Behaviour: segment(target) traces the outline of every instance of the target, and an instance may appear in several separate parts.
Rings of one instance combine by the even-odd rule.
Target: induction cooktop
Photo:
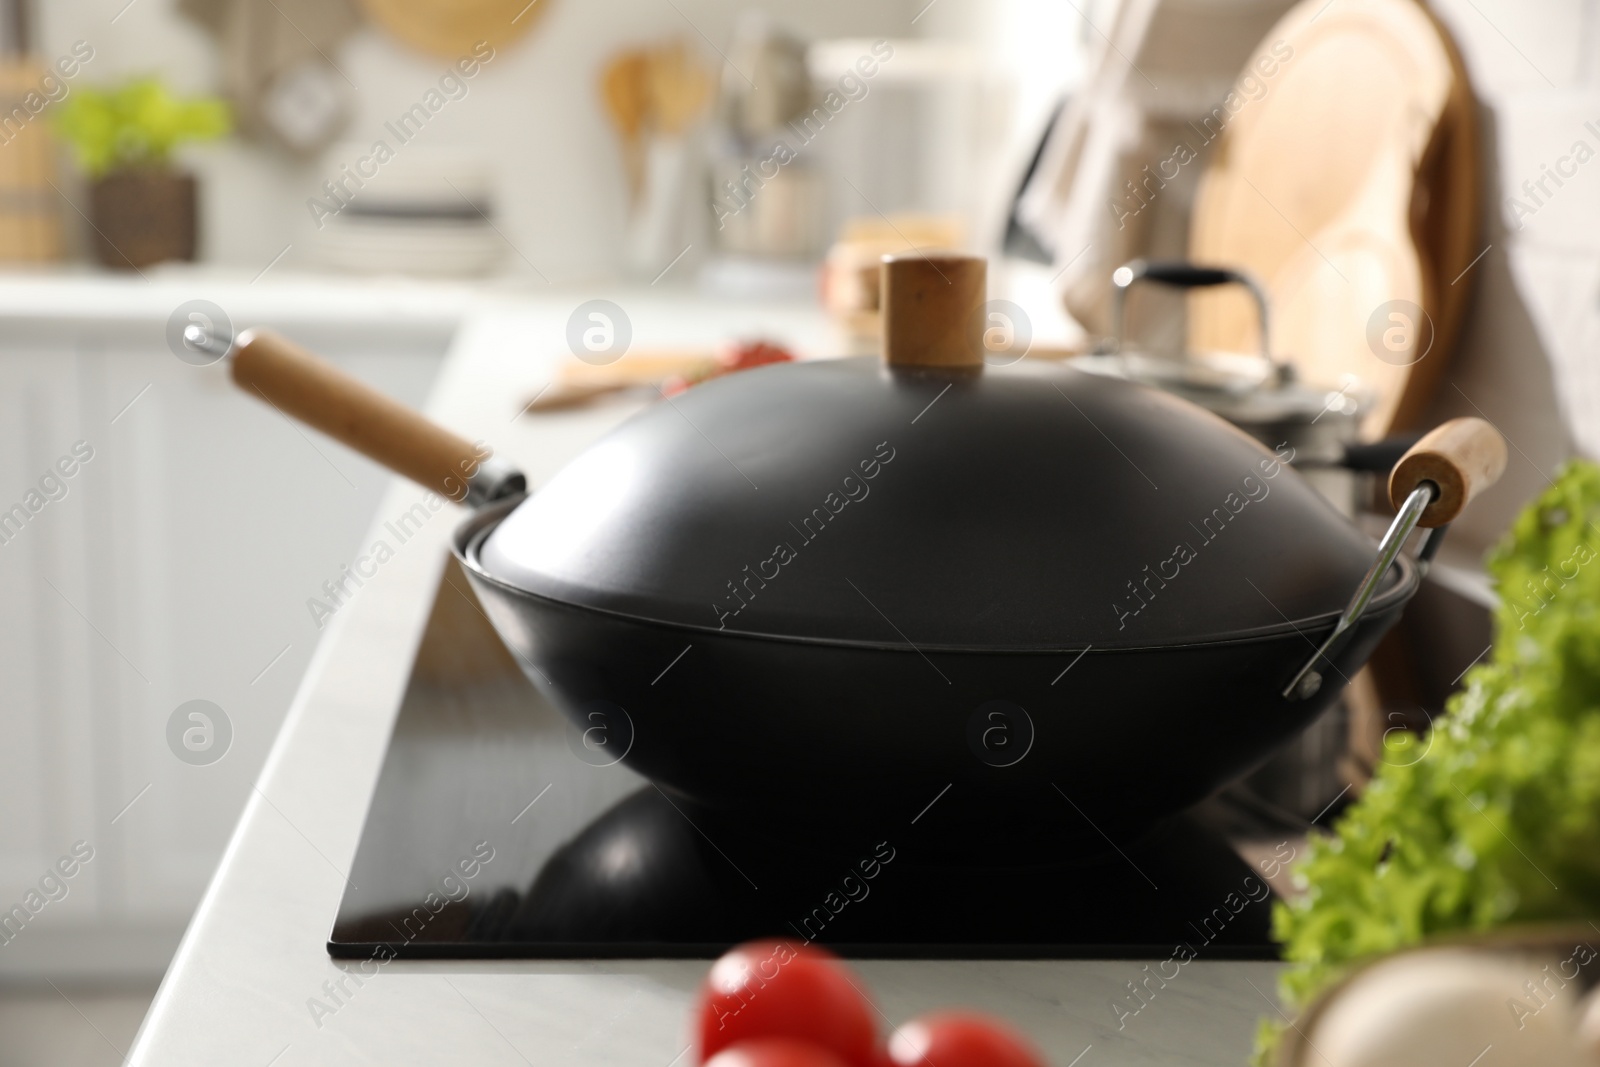
[[[956,786],[908,805],[851,841],[781,841],[735,812],[709,812],[639,776],[619,760],[626,730],[578,730],[539,694],[501,644],[454,560],[446,566],[385,757],[327,950],[336,958],[451,958],[714,957],[736,942],[761,936],[812,940],[846,956],[916,958],[1275,958],[1268,934],[1271,890],[1259,871],[1241,857],[1212,805],[1176,817],[1136,840],[1111,842],[1063,795],[1051,818],[1085,823],[1069,847],[1020,849],[976,864],[952,859],[948,839],[965,799]]]

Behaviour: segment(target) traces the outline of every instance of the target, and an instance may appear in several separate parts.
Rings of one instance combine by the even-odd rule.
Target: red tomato
[[[718,361],[724,371],[734,371],[747,369],[772,363],[793,361],[795,357],[780,345],[762,340],[738,342],[719,354]]]
[[[980,1015],[953,1012],[927,1015],[903,1025],[889,1038],[888,1061],[895,1067],[1046,1067],[1046,1061],[1024,1038],[997,1021]]]
[[[743,1041],[725,1048],[707,1061],[706,1067],[849,1067],[834,1052],[815,1044],[790,1038],[757,1038]]]
[[[718,353],[712,365],[687,374],[671,375],[660,384],[661,392],[668,397],[679,395],[698,383],[728,374],[773,363],[794,361],[795,357],[781,346],[770,342],[757,340],[731,344]]]
[[[702,1063],[730,1045],[755,1038],[790,1038],[813,1043],[841,1059],[847,1067],[880,1067],[876,1046],[877,1030],[871,1005],[853,983],[838,958],[818,947],[781,941],[757,941],[736,947],[715,962],[700,990],[697,1017],[699,1059]]]

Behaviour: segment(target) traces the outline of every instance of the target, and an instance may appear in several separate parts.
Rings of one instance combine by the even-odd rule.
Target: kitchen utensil
[[[806,63],[806,42],[776,25],[763,13],[749,10],[738,18],[722,74],[716,109],[720,128],[745,151],[768,149],[771,139],[785,132],[787,125],[807,112],[816,102]]]
[[[766,16],[751,11],[739,19],[724,66],[715,107],[709,164],[715,247],[723,254],[789,265],[788,282],[809,281],[812,271],[805,261],[824,244],[826,192],[811,152],[807,151],[804,125],[819,102],[807,69],[805,41],[773,25]],[[709,276],[716,283],[723,274],[714,267]],[[741,273],[736,259],[732,273]]]
[[[1323,684],[1282,695],[1369,571],[1373,547],[1276,455],[1204,410],[1160,391],[1043,362],[985,371],[982,344],[984,261],[949,255],[891,258],[884,273],[885,361],[860,358],[777,365],[725,377],[645,409],[579,457],[539,492],[524,499],[519,478],[480,449],[363,388],[273,333],[247,330],[233,347],[231,372],[238,383],[431,489],[482,506],[455,532],[454,549],[495,627],[531,679],[584,730],[598,731],[633,768],[692,801],[753,814],[800,837],[881,823],[888,810],[912,816],[953,789],[946,817],[989,853],[1061,820],[1119,837],[1189,804],[1251,766],[1317,716],[1416,590],[1418,567],[1397,555],[1341,641],[1314,664]],[[1439,480],[1444,520],[1487,480],[1466,454],[1497,435],[1485,422],[1470,422],[1433,448],[1432,466],[1399,464],[1395,491],[1405,498],[1424,476]]]
[[[348,123],[355,86],[331,57],[337,56],[344,41],[363,24],[353,0],[178,0],[178,10],[211,33],[221,53],[218,69],[240,133],[306,159],[335,142]]]
[[[908,828],[901,818],[865,837],[806,848],[734,813],[711,811],[660,790],[607,759],[576,760],[569,748],[579,731],[535,691],[482,612],[457,562],[446,561],[397,713],[327,946],[334,958],[415,957],[653,958],[716,955],[730,944],[769,934],[789,918],[801,932],[849,956],[1000,958],[1164,958],[1195,933],[1188,925],[1234,891],[1250,901],[1223,926],[1211,923],[1205,957],[1275,959],[1266,889],[1227,841],[1194,816],[1179,816],[1124,850],[1062,850],[1024,868],[930,866],[930,854],[948,832],[941,804]],[[487,839],[498,854],[464,899],[449,902],[426,924],[410,913],[440,877]],[[851,906],[815,910],[851,871]]]
[[[700,229],[694,214],[702,205],[700,181],[704,178],[690,140],[685,134],[654,131],[645,138],[642,170],[643,180],[641,194],[635,204],[625,241],[625,256],[630,269],[642,278],[658,280],[687,253]]]
[[[621,141],[624,165],[631,202],[636,202],[643,188],[644,161],[641,140],[649,107],[648,74],[649,57],[643,51],[627,51],[616,56],[606,64],[601,77],[601,94],[604,105]]]
[[[715,351],[707,349],[631,351],[613,363],[592,366],[577,359],[561,364],[553,381],[534,396],[522,409],[526,412],[570,409],[599,398],[635,388],[655,395],[674,395],[702,380],[772,362],[792,360],[794,356],[777,343],[757,340],[733,343]]]
[[[674,41],[652,51],[648,71],[648,86],[655,123],[660,133],[669,137],[681,136],[699,119],[710,99],[713,87],[712,77],[682,41]]]
[[[673,375],[702,372],[715,364],[716,353],[707,347],[686,349],[632,350],[611,363],[590,364],[574,358],[561,362],[551,382],[530,397],[523,410],[529,412],[565,409],[580,406],[601,397],[632,389],[654,389]]]
[[[1270,61],[1279,71],[1254,99],[1238,95],[1239,108],[1224,111],[1218,144],[1197,196],[1188,248],[1191,259],[1245,268],[1260,280],[1273,301],[1275,345],[1292,354],[1307,379],[1331,383],[1351,374],[1370,384],[1376,396],[1362,423],[1368,438],[1411,427],[1421,417],[1451,353],[1469,294],[1459,277],[1484,250],[1478,232],[1479,179],[1475,109],[1464,70],[1449,36],[1425,6],[1404,0],[1360,0],[1328,6],[1320,0],[1307,0],[1293,8],[1265,37],[1246,69]],[[1190,298],[1190,347],[1238,350],[1253,331],[1253,315],[1236,295],[1218,292]]]
[[[691,188],[700,175],[691,130],[703,113],[712,91],[712,75],[681,40],[621,53],[608,61],[601,78],[601,95],[620,140],[629,196],[630,215],[625,256],[634,272],[653,278],[679,259],[693,238]]]

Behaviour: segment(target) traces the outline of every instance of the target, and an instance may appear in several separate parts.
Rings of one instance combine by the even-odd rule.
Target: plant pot
[[[113,269],[136,269],[166,260],[192,261],[195,257],[197,225],[197,184],[193,175],[167,170],[129,169],[112,173],[94,182],[90,189],[90,218],[96,231],[94,245],[98,262]]]

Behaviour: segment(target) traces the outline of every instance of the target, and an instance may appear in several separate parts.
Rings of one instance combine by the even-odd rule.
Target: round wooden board
[[[1239,95],[1197,196],[1189,252],[1196,262],[1244,268],[1262,279],[1273,306],[1272,348],[1293,361],[1308,381],[1338,385],[1353,375],[1373,390],[1377,399],[1362,429],[1367,437],[1407,428],[1420,416],[1443,372],[1465,309],[1470,283],[1451,284],[1478,254],[1478,160],[1474,105],[1461,63],[1445,32],[1422,6],[1409,0],[1308,0],[1292,9],[1267,36],[1245,70],[1268,57],[1278,68],[1254,99]],[[1190,348],[1251,351],[1257,343],[1254,310],[1241,293],[1219,290],[1190,297]]]
[[[382,0],[360,0],[360,6],[372,21],[412,47],[451,61],[468,57],[480,41],[498,47],[516,40],[541,19],[553,0]]]

